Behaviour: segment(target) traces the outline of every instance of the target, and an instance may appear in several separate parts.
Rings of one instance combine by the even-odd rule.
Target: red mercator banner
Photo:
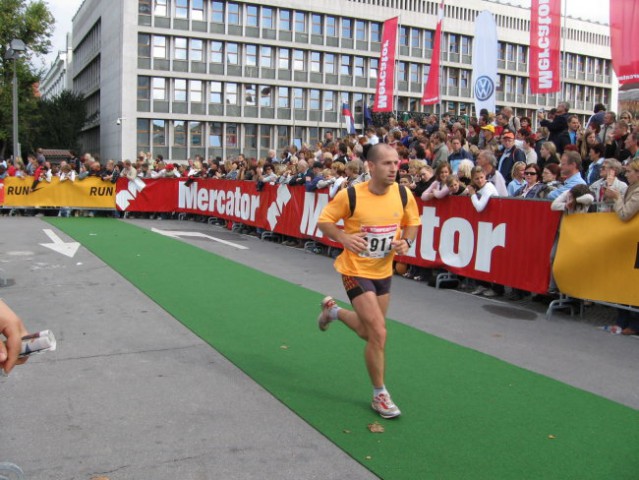
[[[561,70],[560,59],[561,0],[532,0],[531,9],[530,54],[530,88],[532,94],[542,94],[555,93],[560,91]]]
[[[373,107],[373,111],[378,112],[389,112],[393,110],[394,96],[394,83],[395,65],[396,43],[397,39],[398,17],[394,17],[384,22],[379,63],[379,69],[377,81],[375,99]]]
[[[637,42],[637,26],[639,23],[639,4],[634,0],[610,0],[610,26],[612,62],[616,74],[621,85],[639,82],[639,45]]]
[[[551,212],[549,202],[514,199],[491,199],[487,209],[480,213],[476,212],[468,197],[451,197],[426,203],[417,198],[422,224],[418,236],[409,256],[398,258],[407,263],[428,267],[438,267],[469,277],[493,282],[538,293],[546,292],[550,274],[550,254],[560,218],[559,212]],[[258,192],[255,182],[223,180],[199,179],[191,183],[183,179],[163,179],[132,182],[120,178],[116,201],[119,210],[159,212],[182,212],[228,219],[292,237],[313,239],[332,246],[339,246],[323,236],[317,226],[320,213],[330,199],[326,190],[307,192],[301,187],[266,185]]]
[[[441,41],[441,32],[444,14],[444,1],[442,0],[439,8],[438,19],[433,45],[433,51],[428,78],[426,83],[421,101],[421,105],[432,105],[440,102],[440,55],[441,51],[440,47]]]

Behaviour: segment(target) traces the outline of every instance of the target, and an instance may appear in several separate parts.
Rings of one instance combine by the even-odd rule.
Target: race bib
[[[368,243],[368,249],[360,254],[360,256],[370,258],[383,258],[389,255],[392,250],[392,242],[395,238],[398,227],[398,225],[381,226],[362,226],[361,230],[366,233],[366,239]]]

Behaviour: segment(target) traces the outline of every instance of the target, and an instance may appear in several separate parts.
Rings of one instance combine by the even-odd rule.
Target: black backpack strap
[[[351,218],[353,216],[356,205],[356,193],[355,188],[352,186],[347,188],[348,199],[349,201],[350,214]]]
[[[408,201],[408,195],[406,187],[398,184],[402,203],[403,209],[405,209],[407,205]]]

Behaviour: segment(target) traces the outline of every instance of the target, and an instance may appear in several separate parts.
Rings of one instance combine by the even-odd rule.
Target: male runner
[[[417,206],[413,195],[408,193],[405,207],[399,187],[395,182],[399,161],[397,151],[389,145],[380,143],[370,148],[367,155],[371,178],[368,182],[355,185],[355,202],[349,201],[348,190],[342,190],[323,210],[318,221],[318,226],[323,234],[342,244],[344,249],[335,262],[335,268],[341,274],[344,286],[355,311],[341,309],[330,296],[322,301],[322,311],[318,318],[319,328],[324,332],[332,320],[339,319],[366,341],[365,362],[374,388],[372,406],[383,418],[393,418],[399,416],[401,412],[391,399],[384,382],[386,333],[385,318],[389,303],[393,256],[406,254],[416,237],[420,222]],[[344,219],[344,229],[337,228],[336,223]],[[355,207],[351,213],[353,202]]]

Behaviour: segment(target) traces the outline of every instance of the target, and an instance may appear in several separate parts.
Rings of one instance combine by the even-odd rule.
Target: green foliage
[[[37,139],[38,145],[49,148],[78,149],[77,140],[81,130],[85,123],[87,118],[86,102],[83,96],[66,90],[52,99],[40,100],[38,105],[39,119]]]
[[[51,46],[50,38],[52,33],[54,19],[44,0],[0,0],[0,156],[6,156],[12,152],[12,79],[15,66],[18,78],[19,120],[20,141],[24,151],[35,148],[38,108],[34,85],[38,80],[38,73],[32,63],[33,57],[47,54]],[[23,52],[18,60],[4,59],[12,39],[21,39],[25,44],[28,50]]]

